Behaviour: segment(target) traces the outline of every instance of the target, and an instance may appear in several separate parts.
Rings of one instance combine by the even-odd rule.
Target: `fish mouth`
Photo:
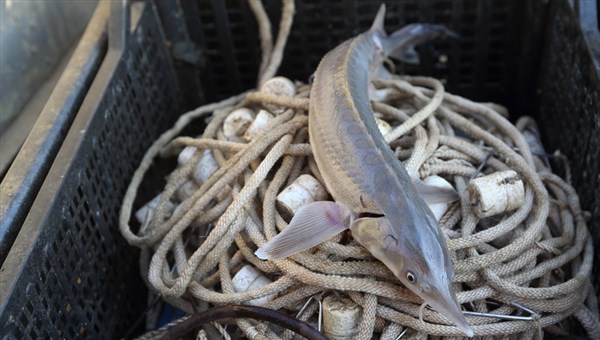
[[[440,290],[432,287],[429,291],[424,291],[419,294],[425,301],[429,305],[439,313],[443,315],[464,333],[468,337],[474,337],[474,332],[462,312],[455,295],[451,289],[442,289]]]

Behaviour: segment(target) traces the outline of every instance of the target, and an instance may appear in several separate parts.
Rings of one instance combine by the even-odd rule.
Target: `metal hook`
[[[482,312],[470,311],[463,311],[463,315],[468,315],[485,317],[502,319],[507,320],[533,321],[536,321],[536,316],[540,315],[533,310],[518,303],[514,302],[509,302],[508,304],[518,308],[530,314],[529,316],[518,316],[501,314],[493,313]],[[495,301],[486,301],[486,303],[494,304],[495,305],[500,306],[501,304]]]
[[[528,321],[532,321],[535,319],[531,316],[517,316],[500,314],[492,313],[481,312],[463,311],[463,315],[479,316],[482,317],[495,318],[507,320],[515,320]]]
[[[297,320],[301,316],[312,301],[314,297],[314,295],[312,296],[310,296],[308,300],[307,300],[303,306],[297,314],[296,316]]]
[[[323,307],[321,297],[322,293],[320,294],[316,294],[309,297],[309,298],[297,314],[296,317],[298,320],[300,317],[308,307],[313,300],[317,301],[318,305],[318,321],[317,330],[322,333],[323,317]]]
[[[495,149],[491,149],[486,155],[482,162],[480,164],[477,168],[474,174],[470,177],[469,181],[473,180],[478,174],[482,171],[486,164],[491,158],[495,153]]]
[[[318,299],[318,323],[317,328],[319,332],[322,332],[323,320],[323,309],[322,300],[320,299]]]
[[[533,310],[519,303],[515,302],[510,302],[509,304],[514,306],[530,314],[530,315],[534,320],[534,316],[539,316],[539,314]]]
[[[399,340],[408,332],[409,328],[407,327],[405,327],[398,336],[397,336],[395,340]]]

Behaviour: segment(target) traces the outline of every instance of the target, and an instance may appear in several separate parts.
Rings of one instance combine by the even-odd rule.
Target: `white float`
[[[514,210],[523,204],[525,192],[523,183],[516,172],[512,170],[498,172],[471,180],[468,186],[468,191],[470,195],[470,202],[474,208],[473,210],[478,217],[483,218]]]
[[[276,200],[277,206],[290,216],[293,216],[299,208],[312,202],[325,200],[328,195],[326,189],[313,176],[306,174],[300,176],[277,196]]]

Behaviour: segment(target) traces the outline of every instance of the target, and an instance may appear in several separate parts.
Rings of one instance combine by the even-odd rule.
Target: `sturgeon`
[[[315,160],[327,188],[335,201],[314,202],[299,209],[284,230],[255,252],[260,259],[280,259],[314,246],[349,228],[352,236],[376,258],[385,264],[402,283],[457,326],[465,335],[472,337],[474,333],[462,312],[451,284],[454,273],[445,238],[433,214],[426,203],[445,202],[457,199],[457,192],[428,186],[417,179],[411,178],[385,141],[377,126],[369,99],[370,77],[382,71],[382,62],[389,56],[411,63],[418,62],[418,55],[414,48],[416,44],[441,36],[456,36],[444,26],[420,23],[408,25],[388,36],[384,30],[385,5],[382,4],[370,30],[344,42],[326,54],[321,61],[315,73],[310,95],[309,114],[309,138]]]

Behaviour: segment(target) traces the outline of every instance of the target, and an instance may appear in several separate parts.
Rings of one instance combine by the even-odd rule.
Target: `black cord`
[[[165,340],[175,340],[199,328],[201,324],[232,318],[247,318],[269,322],[290,330],[310,340],[327,340],[327,338],[307,323],[273,310],[261,307],[241,305],[226,305],[228,306],[217,307],[192,316],[180,323],[168,327],[160,339]]]

